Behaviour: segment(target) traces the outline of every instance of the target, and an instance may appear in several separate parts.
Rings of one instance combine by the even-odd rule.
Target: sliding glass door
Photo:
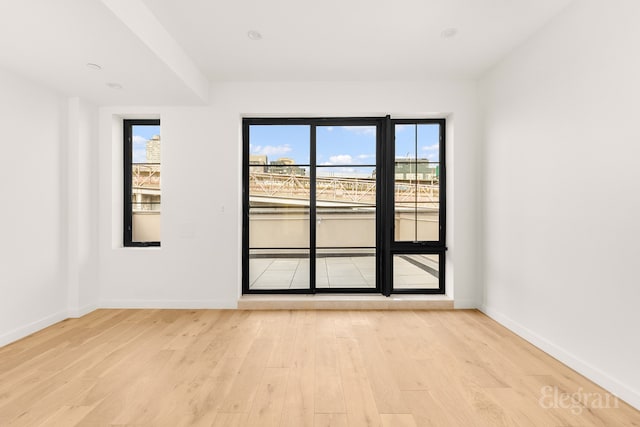
[[[297,119],[245,119],[243,123],[244,156],[243,163],[243,293],[252,293],[381,292],[387,295],[393,292],[444,292],[444,282],[440,273],[444,260],[443,212],[440,208],[443,196],[444,170],[441,155],[444,121],[395,121],[386,118]]]

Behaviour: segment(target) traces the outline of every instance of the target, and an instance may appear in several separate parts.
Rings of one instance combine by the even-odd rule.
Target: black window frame
[[[124,175],[123,196],[124,205],[123,212],[123,243],[124,247],[157,247],[161,246],[161,241],[145,241],[143,242],[133,241],[133,233],[132,224],[133,218],[132,193],[132,184],[133,160],[132,156],[133,140],[133,126],[160,126],[160,119],[125,119],[123,122],[123,142],[124,140],[123,171]]]
[[[422,119],[391,119],[388,126],[387,153],[385,166],[387,170],[387,192],[390,196],[386,208],[386,217],[390,219],[390,224],[384,230],[388,253],[384,270],[384,281],[389,285],[391,294],[445,294],[445,261],[447,248],[446,243],[446,118],[424,118]],[[395,125],[419,125],[421,124],[439,124],[439,165],[440,169],[439,176],[439,235],[437,241],[395,241],[395,201],[393,197],[395,189]],[[439,284],[438,288],[398,288],[393,279],[393,259],[394,255],[439,255],[439,267],[438,272]]]
[[[243,118],[242,129],[242,294],[304,294],[327,293],[351,293],[382,294],[386,296],[393,294],[445,294],[446,222],[446,118],[398,119],[384,117],[330,117],[296,118],[277,117],[273,118]],[[310,284],[308,289],[250,289],[249,282],[249,156],[250,134],[249,129],[251,125],[309,125],[311,129],[311,145],[315,146],[315,127],[326,125],[376,125],[378,130],[377,159],[377,184],[376,245],[377,271],[375,288],[315,288],[315,262],[310,263]],[[425,241],[417,242],[395,241],[394,219],[395,215],[394,208],[395,124],[438,124],[440,132],[439,156],[440,170],[439,183],[440,187],[439,198],[439,241]],[[393,255],[410,255],[412,254],[439,255],[438,288],[397,288],[393,283]],[[315,183],[310,194],[310,224],[315,224]],[[311,230],[309,256],[315,258],[316,254],[314,231]],[[312,147],[310,164],[315,164],[314,150]],[[311,179],[315,181],[315,168],[311,168]]]

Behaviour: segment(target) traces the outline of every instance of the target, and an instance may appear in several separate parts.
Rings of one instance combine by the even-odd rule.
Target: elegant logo
[[[608,393],[588,392],[584,391],[581,386],[578,390],[572,393],[564,391],[555,386],[548,385],[540,389],[541,395],[538,402],[541,407],[545,409],[557,408],[566,409],[570,409],[572,414],[579,415],[586,409],[598,409],[619,408],[619,399],[615,396]]]

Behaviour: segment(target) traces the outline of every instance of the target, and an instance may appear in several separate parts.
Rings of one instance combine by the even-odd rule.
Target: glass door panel
[[[248,202],[248,243],[249,247],[248,264],[248,282],[249,290],[290,290],[311,289],[309,264],[310,254],[310,155],[310,126],[290,125],[251,125],[249,129]]]
[[[378,126],[316,126],[316,133],[315,198],[316,212],[315,224],[316,240],[316,289],[376,289],[377,201],[377,182],[376,171]]]
[[[316,288],[339,289],[349,288],[366,289],[376,289],[376,249],[356,249],[334,248],[332,249],[318,249],[316,256]]]

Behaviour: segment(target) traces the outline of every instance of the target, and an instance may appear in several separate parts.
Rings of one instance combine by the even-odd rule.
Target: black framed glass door
[[[442,147],[445,121],[399,121],[383,118],[270,119],[243,119],[243,293],[382,293],[386,295],[396,292],[430,293],[444,292],[443,266],[444,256],[443,211],[440,207],[443,195],[444,175]]]

